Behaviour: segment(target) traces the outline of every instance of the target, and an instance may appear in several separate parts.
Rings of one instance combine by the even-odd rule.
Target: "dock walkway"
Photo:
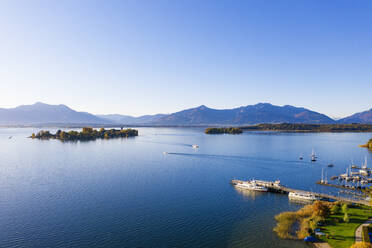
[[[254,180],[257,185],[267,187],[268,191],[278,193],[289,194],[290,192],[301,193],[305,193],[312,194],[322,199],[327,200],[341,201],[344,202],[360,204],[370,206],[370,202],[366,200],[361,200],[344,197],[336,196],[328,194],[312,192],[303,190],[293,189],[280,184],[279,180],[275,182],[258,180]],[[233,179],[235,180],[231,180],[231,184],[235,185],[239,183],[244,182],[243,180],[237,180]]]

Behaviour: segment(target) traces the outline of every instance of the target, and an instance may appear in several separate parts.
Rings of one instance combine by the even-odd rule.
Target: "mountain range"
[[[0,125],[27,125],[50,124],[61,124],[65,123],[84,124],[103,124],[107,122],[107,120],[86,112],[78,112],[64,105],[51,105],[38,102],[32,105],[22,105],[15,108],[5,109],[0,107]]]
[[[50,125],[63,125],[74,124],[81,125],[85,124],[106,125],[143,125],[166,126],[186,126],[209,125],[247,125],[263,123],[304,123],[308,124],[367,123],[372,124],[372,109],[362,112],[337,120],[337,121],[323,114],[304,108],[287,105],[283,106],[278,106],[267,103],[261,103],[230,109],[215,109],[209,108],[203,105],[198,107],[184,110],[170,114],[165,114],[147,115],[136,117],[125,115],[114,114],[106,115],[96,115],[89,113],[76,111],[64,105],[51,105],[38,102],[32,105],[22,105],[15,108],[3,109],[0,108],[0,125],[4,126],[15,125],[41,125],[45,124]]]

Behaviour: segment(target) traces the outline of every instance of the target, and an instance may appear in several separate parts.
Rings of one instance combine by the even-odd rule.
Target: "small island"
[[[372,150],[372,137],[366,144],[362,145],[360,145],[360,147],[364,147]]]
[[[29,138],[36,139],[58,139],[64,141],[76,141],[80,140],[84,141],[91,140],[100,139],[123,138],[138,136],[138,131],[134,129],[123,129],[119,130],[115,129],[111,129],[107,130],[101,127],[99,130],[88,127],[84,127],[81,132],[76,131],[72,130],[67,132],[59,130],[55,134],[51,134],[49,131],[41,130],[37,134],[33,133]]]
[[[207,128],[205,131],[206,134],[241,134],[243,132],[242,129],[234,127],[231,127],[227,128]]]

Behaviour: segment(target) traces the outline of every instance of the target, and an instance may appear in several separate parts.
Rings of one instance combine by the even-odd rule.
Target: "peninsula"
[[[366,144],[362,145],[360,145],[360,147],[364,147],[372,150],[372,137]]]
[[[282,123],[280,124],[260,124],[249,126],[244,126],[239,128],[245,131],[276,131],[297,132],[372,132],[372,124],[309,124],[287,123]]]
[[[37,133],[38,134],[33,133],[30,138],[37,139],[58,139],[64,141],[70,141],[85,140],[83,141],[90,140],[101,139],[120,138],[118,137],[124,138],[138,136],[138,131],[134,129],[120,129],[122,130],[112,129],[106,130],[102,128],[98,130],[90,127],[84,127],[81,132],[76,131],[72,130],[67,132],[59,130],[54,134],[52,134],[48,131],[42,130]]]

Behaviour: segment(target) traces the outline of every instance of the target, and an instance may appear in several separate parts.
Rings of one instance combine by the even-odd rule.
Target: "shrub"
[[[313,216],[319,216],[323,218],[326,218],[329,214],[330,213],[330,209],[329,204],[320,201],[316,201],[312,206],[313,210]]]
[[[362,238],[363,242],[370,243],[371,243],[370,240],[368,228],[368,226],[362,226]]]
[[[372,248],[372,244],[371,243],[361,242],[357,242],[350,247],[351,248]]]
[[[331,213],[334,214],[338,214],[340,210],[340,206],[338,204],[334,204],[331,209]]]
[[[292,234],[291,236],[291,231],[294,224],[297,221],[296,214],[295,212],[284,212],[274,217],[277,221],[277,224],[274,230],[278,235],[280,237],[286,239],[291,239],[295,238]]]

